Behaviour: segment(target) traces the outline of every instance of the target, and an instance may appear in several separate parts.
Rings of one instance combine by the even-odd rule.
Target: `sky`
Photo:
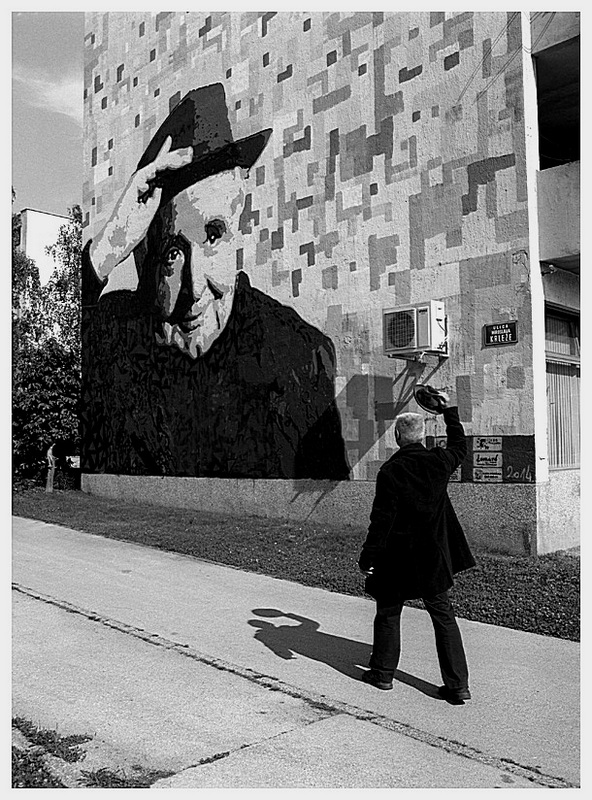
[[[82,143],[84,14],[80,12],[62,12],[12,11],[12,186],[16,194],[12,210],[16,212],[29,208],[65,215],[70,207],[82,202]]]

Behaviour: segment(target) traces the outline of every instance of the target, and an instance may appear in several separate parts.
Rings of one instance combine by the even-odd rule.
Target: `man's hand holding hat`
[[[432,414],[441,414],[450,404],[450,396],[444,390],[440,390],[428,385],[417,385],[414,390],[415,399],[419,406],[425,411]]]

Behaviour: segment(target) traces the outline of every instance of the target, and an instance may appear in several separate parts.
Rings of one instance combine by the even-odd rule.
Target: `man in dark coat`
[[[405,600],[421,597],[434,625],[437,651],[444,685],[439,690],[440,696],[454,704],[470,699],[468,669],[461,636],[448,595],[454,574],[474,566],[475,562],[447,493],[448,480],[467,453],[465,436],[456,407],[449,407],[449,397],[441,391],[440,405],[446,425],[447,445],[429,450],[424,446],[425,424],[422,415],[410,413],[400,415],[395,421],[395,436],[400,449],[380,468],[368,533],[359,560],[360,569],[366,574],[366,591],[376,600],[377,608],[374,623],[374,641],[369,670],[362,679],[380,689],[391,689],[393,677],[400,655],[400,617]]]

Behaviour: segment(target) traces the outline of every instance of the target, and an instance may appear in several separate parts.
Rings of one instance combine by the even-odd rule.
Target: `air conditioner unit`
[[[444,303],[440,301],[430,301],[420,304],[407,306],[395,309],[383,309],[383,352],[389,356],[403,356],[418,353],[433,353],[443,356],[448,356],[447,339],[447,324]]]

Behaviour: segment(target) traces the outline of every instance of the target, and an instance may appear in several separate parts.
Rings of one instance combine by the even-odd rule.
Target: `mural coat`
[[[381,463],[394,452],[393,420],[400,411],[414,410],[413,385],[428,382],[455,391],[462,421],[475,442],[492,437],[492,454],[473,448],[457,479],[472,482],[530,482],[534,480],[531,310],[520,13],[486,12],[186,12],[137,13],[91,12],[86,14],[85,175],[84,198],[88,239],[83,266],[84,321],[83,471],[132,474],[373,480]],[[448,322],[448,358],[425,363],[385,357],[382,347],[382,310],[431,300],[444,301]],[[483,326],[518,320],[519,341],[500,347],[483,347]],[[429,422],[435,443],[443,432],[435,418]],[[188,98],[199,99],[186,114]]]

